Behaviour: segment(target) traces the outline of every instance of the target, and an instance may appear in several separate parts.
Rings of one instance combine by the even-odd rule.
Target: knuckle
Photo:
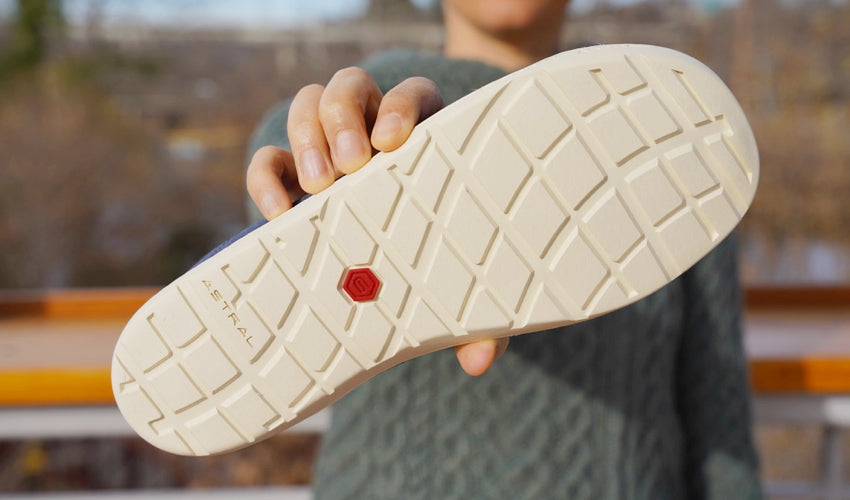
[[[255,154],[256,155],[272,155],[276,153],[276,152],[280,149],[275,146],[271,145],[265,145],[261,147],[260,147]]]
[[[296,94],[294,99],[302,98],[307,95],[312,95],[316,93],[320,93],[324,91],[324,86],[316,83],[315,83],[304,86],[300,89]]]
[[[312,84],[301,88],[292,100],[287,117],[287,129],[292,130],[297,128],[302,124],[315,118],[316,108],[324,90],[323,86],[316,84]]]
[[[440,90],[436,83],[429,79],[424,77],[411,77],[406,79],[390,91],[388,95],[392,94],[392,98],[397,98],[421,101],[429,101],[436,100],[442,103],[442,98]]]
[[[314,121],[314,118],[307,118],[302,116],[292,118],[288,121],[287,128],[287,133],[291,146],[296,147],[306,140],[310,139],[312,127],[310,122]]]
[[[332,98],[323,100],[319,108],[319,118],[324,126],[329,126],[340,125],[346,122],[346,117],[354,113],[355,109],[353,103],[347,103],[345,100]]]
[[[351,66],[338,70],[334,75],[332,80],[339,79],[349,79],[366,80],[371,78],[366,71],[361,68],[355,66]]]
[[[419,76],[409,77],[401,83],[426,90],[434,91],[438,90],[436,83],[426,77]]]
[[[291,102],[287,119],[288,122],[295,120],[299,120],[311,114],[324,92],[325,88],[318,84],[310,84],[298,90]]]
[[[253,154],[252,159],[249,165],[249,170],[256,170],[262,167],[262,165],[273,158],[277,153],[277,148],[270,145],[265,146],[261,147]]]
[[[324,92],[324,87],[317,84],[312,84],[301,88],[293,98],[287,118],[288,122],[302,119],[309,114],[311,110]]]
[[[274,172],[285,164],[289,153],[285,150],[273,145],[266,145],[258,149],[253,155],[247,169],[247,173],[248,179],[258,178],[263,176],[268,172]]]

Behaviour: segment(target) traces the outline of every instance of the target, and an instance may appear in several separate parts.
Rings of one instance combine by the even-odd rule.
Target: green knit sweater
[[[724,500],[761,498],[757,461],[752,441],[746,363],[742,347],[740,303],[734,244],[731,237],[687,273],[653,295],[622,310],[577,325],[512,338],[508,352],[484,375],[476,379],[462,373],[451,349],[417,358],[377,376],[336,403],[331,426],[324,438],[315,474],[316,500],[355,499],[571,499]],[[363,64],[385,92],[410,75],[425,76],[438,83],[447,104],[505,74],[501,70],[479,63],[397,50],[379,55]],[[285,130],[288,102],[271,110],[254,137],[251,152],[266,143],[288,148]]]

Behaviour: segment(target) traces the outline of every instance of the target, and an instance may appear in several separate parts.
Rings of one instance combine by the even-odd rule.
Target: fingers
[[[371,144],[380,151],[390,151],[399,147],[409,136],[415,125],[443,107],[443,100],[438,87],[434,82],[422,77],[412,77],[402,82],[387,93],[382,100],[371,136]]]
[[[468,374],[472,376],[479,376],[485,373],[489,369],[493,362],[501,356],[507,348],[510,339],[506,337],[499,339],[486,339],[455,347],[455,352],[462,369]]]
[[[319,118],[319,104],[325,89],[319,85],[310,85],[301,89],[294,98],[290,107],[287,124],[288,135],[296,168],[298,181],[305,192],[315,194],[332,184],[336,176],[331,162],[329,148]]]
[[[382,94],[374,80],[363,69],[351,67],[338,71],[326,86],[311,85],[301,89],[293,100],[289,114],[287,127],[301,185],[306,192],[317,193],[330,185],[336,177],[357,170],[371,158],[372,149],[368,139],[368,131],[374,122]]]
[[[416,124],[443,107],[443,101],[436,84],[422,77],[409,78],[391,90],[384,97],[372,78],[361,68],[347,68],[336,73],[327,86],[313,85],[303,88],[296,96],[291,106],[287,126],[300,184],[306,192],[316,193],[328,187],[336,177],[356,171],[371,158],[373,147],[384,152],[397,148],[405,141]]]
[[[270,220],[291,208],[292,202],[305,194],[298,184],[294,161],[291,153],[282,149],[272,146],[266,146],[261,148],[254,154],[247,170],[247,187],[249,194],[265,219]]]
[[[360,68],[352,67],[338,71],[328,84],[319,104],[319,118],[331,151],[331,157],[336,170],[343,174],[354,172],[371,158],[372,150],[367,129],[372,128],[382,96],[380,89],[370,75]]]

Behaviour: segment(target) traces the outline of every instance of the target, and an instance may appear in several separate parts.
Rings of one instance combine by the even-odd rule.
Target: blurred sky
[[[359,15],[368,4],[368,0],[243,0],[236,2],[229,0],[63,0],[66,15],[72,23],[83,22],[94,11],[99,11],[102,20],[107,23],[170,26],[191,28],[204,27],[286,27],[345,19]],[[713,10],[721,6],[735,3],[735,0],[688,0],[708,10]],[[7,17],[14,8],[15,0],[0,0],[0,16]],[[577,10],[586,9],[597,0],[574,0],[572,8]],[[419,6],[429,6],[438,0],[411,0]],[[638,0],[606,0],[611,4],[625,4],[634,3]]]

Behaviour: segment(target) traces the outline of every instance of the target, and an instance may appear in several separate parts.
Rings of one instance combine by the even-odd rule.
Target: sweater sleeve
[[[685,330],[678,358],[677,392],[680,415],[686,439],[686,459],[685,468],[689,499],[721,500],[730,498],[747,499],[762,498],[758,480],[758,461],[751,433],[751,416],[747,361],[743,346],[741,304],[742,300],[737,271],[736,240],[733,234],[683,276],[687,300]]]

